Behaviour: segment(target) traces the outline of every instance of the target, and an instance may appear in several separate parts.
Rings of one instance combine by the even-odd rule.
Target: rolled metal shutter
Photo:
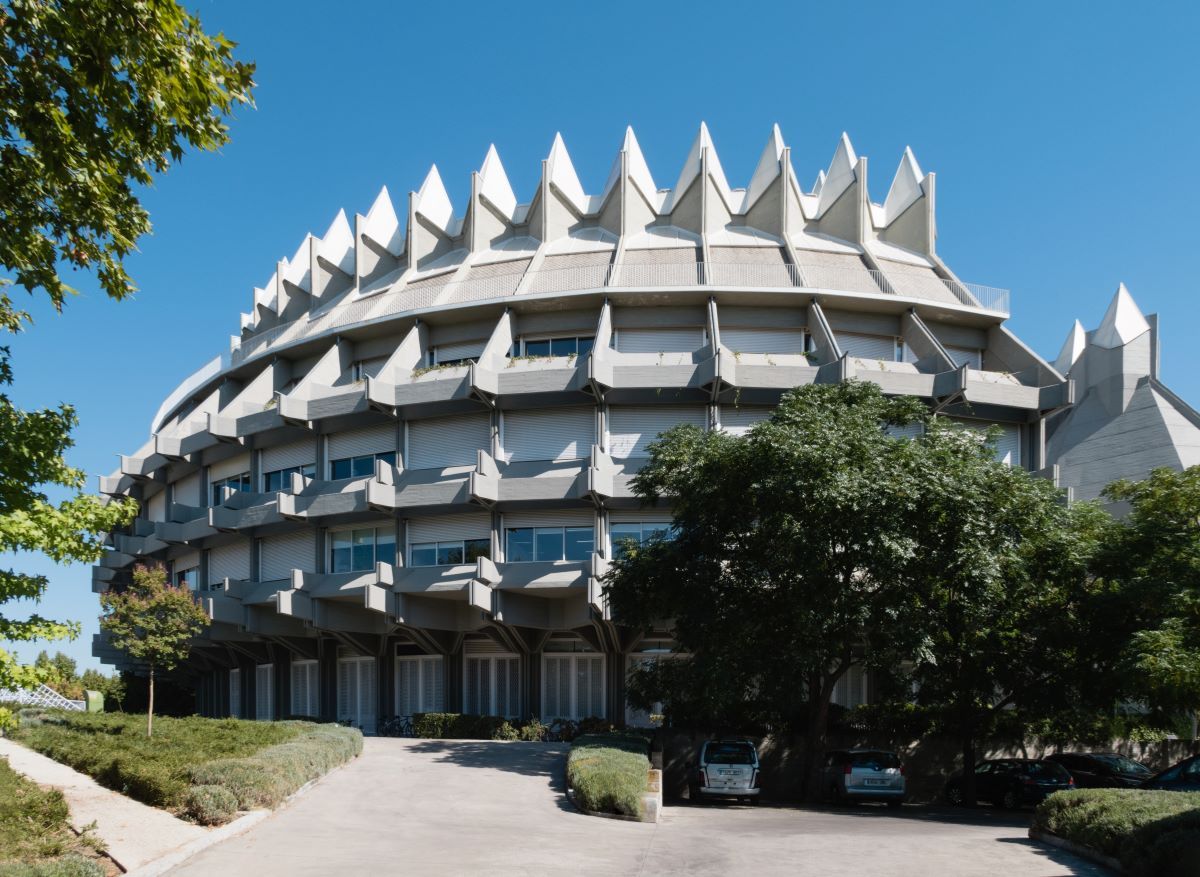
[[[315,717],[319,715],[319,666],[316,660],[293,660],[291,664],[291,715]]]
[[[982,353],[981,349],[946,346],[943,348],[958,367],[965,365],[971,369],[980,370],[982,367]]]
[[[995,424],[962,418],[948,418],[975,431],[986,432],[993,426],[1000,426],[1001,434],[995,442],[995,458],[999,461],[1014,466],[1021,465],[1021,432],[1020,425],[1008,423]]]
[[[377,425],[328,435],[328,460],[335,460],[397,450],[397,426],[391,422]]]
[[[504,528],[567,526],[571,527],[584,526],[595,526],[595,512],[588,509],[563,509],[561,510],[545,510],[512,512],[503,514],[503,524]]]
[[[754,424],[769,418],[774,410],[772,406],[730,406],[722,405],[720,409],[720,419],[721,429],[731,434],[738,435],[745,435]]]
[[[885,430],[888,435],[894,438],[904,438],[911,439],[919,437],[923,434],[924,429],[921,423],[907,425],[903,427],[895,426],[888,426]]]
[[[209,550],[208,581],[209,586],[220,584],[226,578],[239,581],[250,580],[250,544],[248,540],[241,540],[232,544],[215,547]]]
[[[250,468],[250,453],[245,453],[220,461],[209,466],[208,477],[210,484],[222,479],[249,472]]]
[[[647,456],[647,447],[663,432],[678,424],[690,424],[706,429],[709,417],[705,407],[664,406],[659,407],[615,407],[609,410],[608,449],[611,456],[616,459],[639,458]]]
[[[161,491],[151,497],[147,505],[147,514],[148,520],[161,522],[166,520],[166,491]]]
[[[720,328],[720,341],[725,348],[741,353],[774,354],[802,354],[804,350],[804,331],[799,329],[782,329],[724,327]]]
[[[503,416],[503,459],[513,462],[524,461],[555,461],[588,457],[596,438],[595,409],[589,406],[528,411],[506,412]]]
[[[196,472],[184,477],[173,484],[173,503],[188,506],[198,507],[204,505],[203,499],[201,495],[201,480],[200,473]]]
[[[173,559],[173,568],[176,573],[186,570],[195,568],[200,565],[200,555],[198,551],[190,551]]]
[[[274,702],[273,691],[273,664],[267,664],[256,665],[255,683],[256,721],[268,721],[272,719]]]
[[[490,513],[464,514],[412,519],[408,521],[407,537],[409,544],[415,544],[432,542],[490,538],[492,526]]]
[[[465,640],[463,646],[464,654],[476,656],[481,655],[507,655],[511,653],[508,650],[489,638],[485,637],[477,637],[479,638]]]
[[[835,332],[835,337],[842,352],[853,357],[891,361],[895,361],[895,336],[881,336],[847,332]]]
[[[616,338],[616,349],[621,352],[634,353],[689,352],[699,349],[704,343],[703,331],[698,328],[657,328],[651,329],[637,328],[617,329]]]
[[[271,472],[286,468],[316,464],[315,444],[311,439],[262,449],[261,468],[262,473]]]
[[[359,363],[360,369],[363,375],[373,378],[377,377],[383,367],[388,362],[389,357],[385,356],[363,360]]]
[[[472,466],[477,463],[478,451],[491,449],[491,431],[490,416],[485,413],[413,421],[409,422],[407,468],[416,469],[440,468],[455,466]]]
[[[486,339],[450,344],[441,344],[435,345],[435,363],[451,362],[463,359],[476,359],[481,356],[486,344]]]
[[[297,569],[307,572],[316,572],[316,533],[308,529],[296,532],[264,537],[261,543],[260,569],[259,581],[274,581],[290,579],[292,570]]]

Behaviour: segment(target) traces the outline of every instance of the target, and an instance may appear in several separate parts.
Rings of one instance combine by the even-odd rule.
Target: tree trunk
[[[149,692],[147,722],[147,736],[152,738],[152,726],[154,703],[154,686],[155,682],[154,673],[154,667],[151,663],[149,675]]]
[[[961,741],[962,747],[963,769],[961,776],[961,789],[963,796],[963,807],[974,807],[976,803],[976,788],[975,773],[976,753],[974,733],[972,728],[963,728]]]
[[[813,782],[819,756],[823,753],[825,747],[830,698],[832,690],[819,676],[810,680],[809,689],[810,694],[808,724],[805,741],[801,783],[801,796],[803,800],[818,800],[822,791],[819,784]]]

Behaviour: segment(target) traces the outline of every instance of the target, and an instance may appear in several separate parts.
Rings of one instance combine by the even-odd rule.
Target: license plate
[[[723,776],[735,776],[738,772],[734,770],[727,770],[723,769],[719,770],[719,774]]]
[[[864,784],[871,786],[879,786],[890,785],[890,782],[888,780],[878,779],[866,779]]]

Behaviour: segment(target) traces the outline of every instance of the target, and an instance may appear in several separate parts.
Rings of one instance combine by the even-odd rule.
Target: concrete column
[[[256,692],[256,665],[251,659],[239,655],[238,662],[240,673],[241,701],[241,718],[254,720],[256,712],[255,696]]]
[[[274,715],[276,719],[283,719],[291,715],[291,666],[292,656],[291,651],[276,645],[273,649],[275,657],[273,664],[275,699],[274,708]]]
[[[526,659],[528,664],[526,709],[527,716],[541,718],[542,669],[542,659],[543,653],[540,649],[529,653]]]
[[[444,657],[444,707],[446,712],[462,712],[464,708],[463,676],[464,670],[463,647],[461,642],[454,652]]]
[[[337,646],[335,640],[324,638],[319,641],[318,665],[319,669],[320,703],[320,717],[322,721],[329,722],[336,721],[340,718],[337,714]]]
[[[385,646],[382,653],[378,658],[377,670],[378,688],[378,715],[380,719],[397,715],[395,700],[395,640],[392,636],[384,639]]]

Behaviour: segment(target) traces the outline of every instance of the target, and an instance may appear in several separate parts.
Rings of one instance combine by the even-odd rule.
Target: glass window
[[[618,559],[623,557],[630,545],[636,546],[641,540],[641,524],[613,524],[610,528],[613,556]]]
[[[437,565],[461,565],[464,561],[464,547],[462,542],[439,542],[437,549]]]
[[[309,479],[315,477],[315,465],[311,464],[290,467],[265,473],[263,477],[264,492],[274,492],[290,490],[291,485],[291,475],[298,473]]]
[[[331,480],[341,480],[351,478],[351,467],[352,459],[342,459],[331,461],[330,476]]]
[[[533,528],[510,528],[507,532],[507,540],[506,561],[510,563],[532,561],[534,557],[534,545]]]
[[[466,540],[464,544],[465,561],[468,563],[474,563],[479,557],[490,558],[490,548],[491,542],[490,538],[484,538],[482,539],[476,539]]]
[[[413,566],[432,566],[436,564],[437,556],[437,543],[412,544],[410,551],[410,561]]]
[[[397,454],[393,451],[336,460],[330,462],[330,479],[335,481],[353,478],[370,477],[375,473],[375,460],[382,460],[394,467]]]
[[[593,347],[594,340],[592,337],[578,338],[578,356],[582,357],[590,353]]]
[[[550,339],[539,339],[525,342],[525,354],[528,356],[549,356],[551,351],[552,344]]]
[[[374,564],[375,534],[374,529],[352,530],[353,548],[352,570],[370,570]]]
[[[331,534],[331,551],[330,568],[333,573],[371,570],[376,562],[395,563],[395,538],[393,533],[384,529],[365,528],[353,530],[338,531]]]
[[[394,532],[381,529],[376,531],[375,560],[378,563],[384,563],[390,565],[395,565],[396,559],[396,541]]]
[[[560,338],[550,340],[550,354],[553,356],[569,356],[577,354],[578,348],[578,338]]]
[[[251,488],[249,472],[245,472],[212,482],[211,487],[211,505],[215,507],[223,504],[228,497],[228,493],[240,491],[249,492]]]
[[[192,568],[190,569],[177,571],[175,575],[175,583],[177,587],[186,587],[193,592],[198,590],[198,568]]]
[[[352,571],[352,531],[341,531],[331,534],[331,572],[336,573]]]
[[[565,532],[565,559],[569,561],[586,561],[594,550],[594,527],[566,527]]]
[[[539,561],[557,561],[563,559],[563,528],[558,527],[550,528],[536,528],[534,532],[534,558]]]

